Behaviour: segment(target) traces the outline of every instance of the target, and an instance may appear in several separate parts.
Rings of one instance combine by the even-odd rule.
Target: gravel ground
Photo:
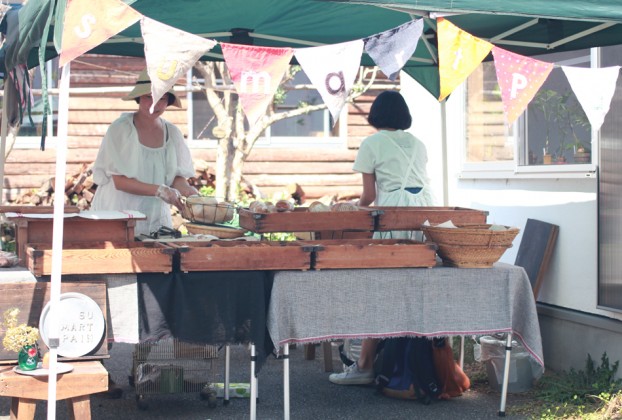
[[[473,387],[462,396],[448,401],[434,401],[427,406],[415,401],[395,400],[378,394],[372,386],[338,386],[328,382],[328,373],[323,372],[322,351],[316,351],[316,361],[304,360],[302,347],[291,349],[290,360],[291,419],[389,419],[426,418],[439,420],[446,419],[497,419],[501,394],[490,390],[485,381],[474,381]],[[128,377],[131,373],[134,346],[116,343],[110,351],[111,358],[104,362],[113,379],[124,391],[122,399],[110,399],[96,395],[91,397],[91,410],[93,420],[104,419],[247,419],[250,415],[248,398],[233,398],[227,406],[219,398],[215,408],[210,408],[207,401],[201,399],[198,393],[155,394],[146,396],[144,400],[147,409],[139,409],[134,388],[129,384]],[[283,365],[281,360],[270,357],[259,375],[257,414],[257,419],[283,419]],[[248,348],[244,346],[232,346],[231,382],[248,382],[250,365]],[[222,356],[214,360],[208,372],[211,382],[223,382],[224,362]],[[8,419],[10,398],[0,398],[0,419]],[[35,420],[47,418],[47,402],[43,401],[37,405]],[[57,419],[67,418],[66,402],[61,401],[57,406]],[[508,398],[508,407],[526,399],[526,395],[510,394]],[[333,347],[334,365],[339,370],[341,365],[337,355],[337,349]],[[506,418],[521,419],[526,417],[506,414]]]

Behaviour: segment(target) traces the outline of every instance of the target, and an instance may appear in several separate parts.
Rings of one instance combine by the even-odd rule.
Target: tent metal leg
[[[230,388],[229,390],[230,382],[230,354],[231,349],[229,344],[225,344],[225,365],[224,388],[224,392],[223,405],[228,405],[230,401]]]
[[[251,356],[251,361],[250,391],[251,389],[250,398],[250,420],[256,420],[256,410],[257,388],[257,378],[255,372],[256,356],[256,352],[255,345],[251,344],[250,350]]]
[[[283,350],[283,368],[284,400],[284,420],[290,420],[290,388],[289,365],[289,344],[285,344]]]
[[[503,380],[501,394],[501,400],[499,414],[500,417],[504,417],[505,413],[507,394],[509,378],[509,374],[511,358],[512,342],[512,333],[508,331],[505,350],[506,350],[504,369]]]

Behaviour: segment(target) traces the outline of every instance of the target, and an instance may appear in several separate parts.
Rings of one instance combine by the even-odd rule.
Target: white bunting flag
[[[359,68],[364,44],[362,39],[348,42],[324,46],[296,49],[295,56],[302,68],[322,97],[332,116],[335,124],[351,90]]]
[[[157,101],[172,88],[178,79],[186,74],[189,70],[203,54],[212,49],[216,44],[215,40],[206,39],[180,30],[146,17],[141,17],[141,29],[144,42],[144,47],[147,70],[151,81],[153,104],[150,110],[152,112]]]
[[[585,68],[561,66],[567,78],[593,129],[599,130],[610,107],[611,101],[615,91],[620,68],[620,66],[616,66],[601,68]]]

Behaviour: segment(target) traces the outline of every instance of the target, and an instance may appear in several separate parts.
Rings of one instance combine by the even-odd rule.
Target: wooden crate
[[[125,242],[134,240],[135,218],[119,219],[91,219],[74,216],[64,218],[63,243],[108,241]],[[7,219],[16,224],[16,244],[17,254],[20,260],[20,265],[26,266],[26,244],[35,243],[41,244],[52,243],[53,229],[53,218],[45,218],[15,217]]]
[[[363,209],[356,211],[342,211],[310,212],[306,207],[298,207],[294,211],[278,213],[256,213],[246,209],[239,209],[239,222],[241,227],[256,233],[285,232],[312,232],[335,231],[373,231],[375,222],[375,210],[369,209]]]
[[[380,231],[403,230],[421,230],[421,226],[426,220],[433,224],[441,223],[451,220],[454,224],[475,223],[485,223],[489,212],[480,210],[458,207],[369,207],[377,212],[375,230]]]
[[[307,244],[314,246],[313,269],[366,268],[390,268],[413,267],[432,267],[436,265],[435,251],[436,245],[410,240],[351,239],[346,240],[303,241]]]
[[[265,241],[256,242],[242,241],[211,241],[209,242],[190,242],[184,243],[180,242],[168,243],[180,250],[180,269],[185,272],[196,271],[258,270],[310,270],[312,247],[304,246],[296,242],[287,242]]]
[[[115,274],[149,272],[162,272],[166,273],[172,271],[174,250],[155,242],[137,242],[129,241],[121,242],[100,241],[96,242],[75,242],[63,244],[62,263],[62,274]],[[48,243],[35,244],[26,245],[26,255],[27,267],[35,276],[50,275],[52,266],[52,245]]]
[[[12,283],[0,282],[0,308],[4,310],[14,307],[19,308],[18,324],[25,323],[38,329],[41,312],[50,299],[51,283],[46,281],[38,281],[36,282],[28,282]],[[77,282],[61,281],[61,293],[75,292],[84,294],[94,300],[101,309],[105,319],[107,319],[106,281],[101,280],[87,280]],[[106,337],[109,332],[108,330],[100,344],[88,355],[80,359],[99,359],[108,357],[108,345]],[[6,350],[0,345],[0,364],[16,363],[17,359],[17,353]],[[47,346],[39,338],[39,346],[42,351],[47,351]],[[5,332],[4,327],[0,325],[0,336],[4,336]],[[59,360],[67,360],[67,358],[59,358]]]

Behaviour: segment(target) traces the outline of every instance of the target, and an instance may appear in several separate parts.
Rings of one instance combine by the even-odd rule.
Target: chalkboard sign
[[[526,224],[515,262],[515,265],[523,267],[527,274],[531,283],[535,299],[537,299],[542,282],[549,263],[559,230],[559,226],[545,222],[533,219],[527,219]]]

